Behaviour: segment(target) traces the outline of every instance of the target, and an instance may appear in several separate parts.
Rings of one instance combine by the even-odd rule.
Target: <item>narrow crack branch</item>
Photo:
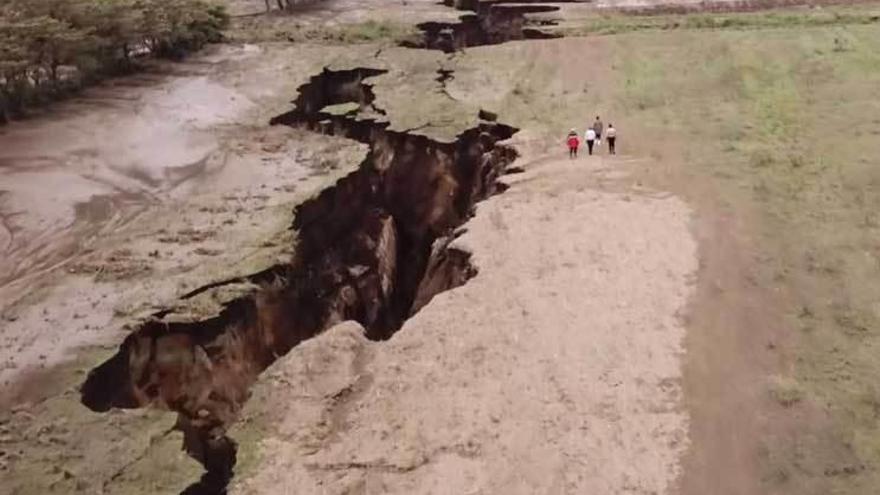
[[[157,435],[151,436],[148,443],[139,454],[133,459],[129,461],[122,466],[107,479],[102,482],[102,493],[108,492],[108,486],[125,474],[127,470],[147,457],[150,453],[153,446],[160,440],[166,437],[176,429],[172,427]]]

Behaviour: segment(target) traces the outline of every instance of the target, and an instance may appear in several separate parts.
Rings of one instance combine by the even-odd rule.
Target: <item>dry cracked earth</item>
[[[418,36],[403,42],[348,45],[272,42],[217,46],[181,65],[157,65],[142,75],[114,80],[58,107],[57,113],[14,124],[0,133],[2,342],[0,346],[0,482],[5,493],[185,493],[664,494],[680,490],[693,440],[684,374],[689,309],[697,296],[698,250],[691,206],[675,195],[643,183],[638,171],[653,159],[633,149],[571,161],[560,153],[559,133],[593,115],[610,88],[594,68],[604,64],[602,40],[558,38],[554,28],[586,5],[481,1],[446,6],[410,1]],[[300,13],[304,22],[320,23],[382,18],[400,10],[396,2],[337,2]]]

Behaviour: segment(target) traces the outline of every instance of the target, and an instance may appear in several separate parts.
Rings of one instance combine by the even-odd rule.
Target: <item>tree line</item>
[[[179,58],[209,42],[219,41],[230,19],[224,7],[204,0],[0,0],[0,124],[24,112],[27,108],[53,100],[106,76],[129,71],[136,67],[136,60],[145,56]]]

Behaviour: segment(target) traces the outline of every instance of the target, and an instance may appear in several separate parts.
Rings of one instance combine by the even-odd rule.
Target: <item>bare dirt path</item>
[[[439,295],[386,343],[369,344],[351,327],[339,328],[294,351],[268,371],[250,407],[253,421],[268,421],[271,432],[261,444],[258,467],[236,487],[235,493],[263,493],[284,486],[282,493],[481,493],[667,493],[679,474],[679,458],[687,447],[688,415],[681,402],[681,361],[684,330],[680,315],[692,290],[692,276],[697,267],[695,243],[689,231],[690,211],[680,200],[667,194],[621,187],[617,159],[547,160],[511,178],[508,192],[482,203],[457,244],[473,252],[479,275],[463,287]],[[285,403],[284,412],[271,410],[278,403]]]
[[[771,402],[767,389],[769,378],[785,369],[787,337],[776,311],[785,295],[777,290],[768,290],[755,283],[760,247],[756,245],[754,205],[722,199],[716,178],[695,167],[685,130],[670,131],[664,124],[676,114],[673,108],[653,121],[643,121],[639,105],[653,97],[663,98],[646,87],[641,74],[630,76],[624,69],[638,47],[656,42],[650,37],[637,33],[625,42],[619,37],[573,38],[502,45],[491,50],[473,50],[460,60],[455,80],[448,84],[449,93],[463,100],[479,100],[490,109],[518,117],[512,121],[525,127],[520,136],[528,141],[520,147],[538,154],[563,152],[559,131],[575,126],[580,130],[596,113],[619,128],[623,152],[643,159],[619,160],[615,165],[630,174],[629,183],[675,193],[694,209],[692,235],[697,239],[699,263],[693,295],[682,315],[687,332],[684,344],[682,387],[689,414],[689,447],[685,455],[680,478],[671,492],[689,495],[762,493],[761,476],[773,476],[761,447],[772,423],[781,437],[788,438],[798,429],[793,419]],[[669,77],[660,69],[659,77]]]

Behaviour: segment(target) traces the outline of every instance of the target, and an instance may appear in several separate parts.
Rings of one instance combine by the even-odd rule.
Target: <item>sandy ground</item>
[[[294,351],[268,371],[250,409],[251,421],[269,422],[272,433],[262,442],[256,469],[238,484],[235,493],[502,493],[668,493],[679,472],[679,458],[687,446],[688,416],[681,403],[681,360],[684,331],[679,315],[687,302],[696,268],[696,245],[689,231],[690,210],[676,197],[627,187],[598,189],[597,183],[622,181],[614,159],[593,158],[539,163],[513,178],[511,190],[480,205],[459,245],[472,251],[480,275],[461,288],[439,295],[387,343],[366,343],[355,325],[346,324]]]

